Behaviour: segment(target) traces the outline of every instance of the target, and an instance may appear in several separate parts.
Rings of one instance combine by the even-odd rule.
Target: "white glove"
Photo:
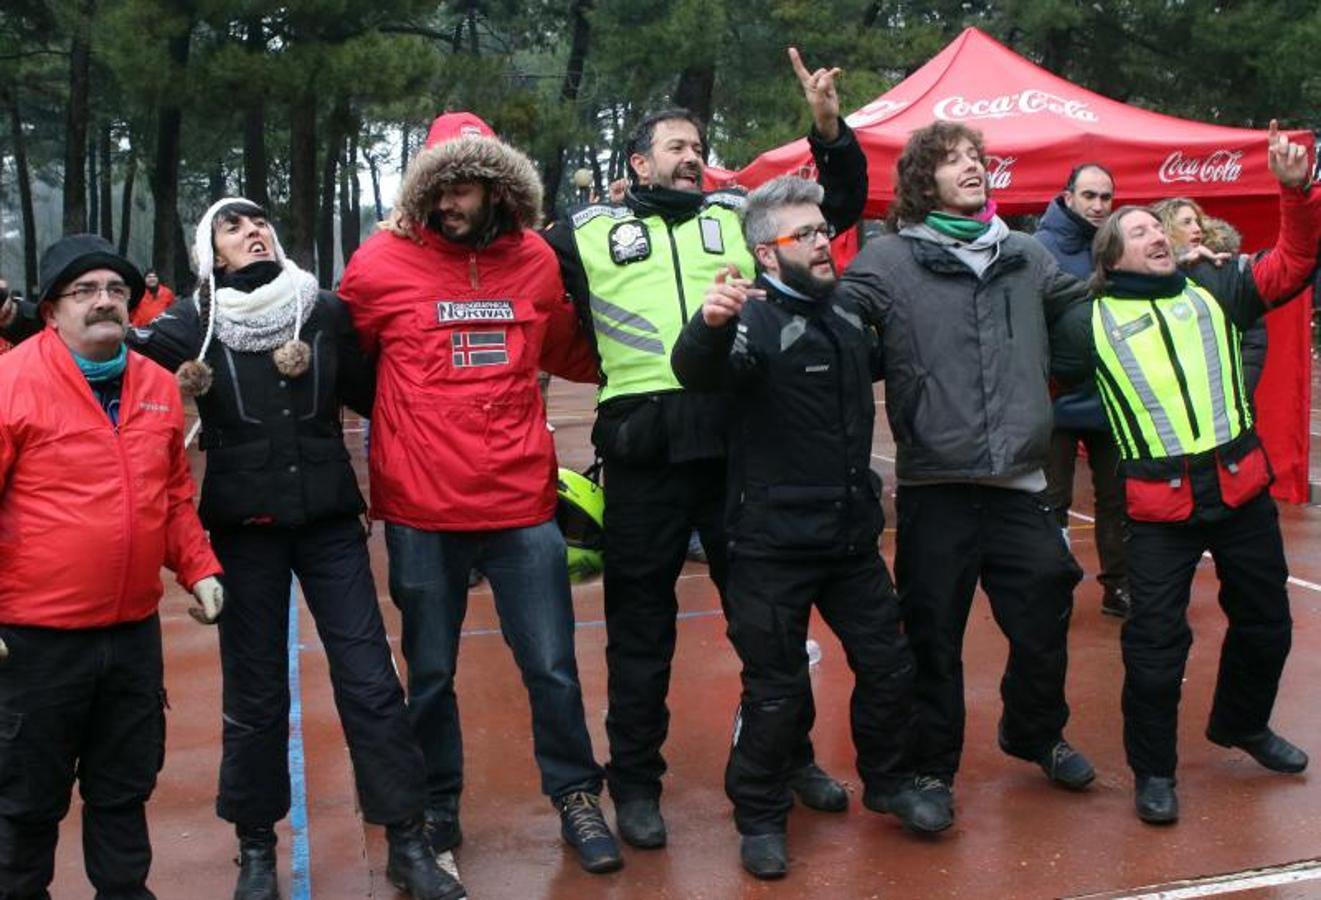
[[[195,584],[192,590],[198,605],[188,608],[188,614],[201,624],[212,625],[216,623],[224,607],[224,590],[218,579],[212,575],[202,579]]]
[[[2,663],[8,658],[9,654],[8,648],[3,639],[0,639],[0,663]]]

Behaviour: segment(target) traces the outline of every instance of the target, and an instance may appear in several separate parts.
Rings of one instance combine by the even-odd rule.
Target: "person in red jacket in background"
[[[138,900],[155,897],[145,885],[152,856],[144,810],[164,758],[164,692],[159,604],[163,591],[159,569],[169,567],[201,605],[188,611],[201,623],[214,624],[223,605],[220,570],[193,506],[194,484],[184,452],[184,422],[178,387],[170,373],[124,346],[129,303],[143,292],[142,277],[104,238],[73,234],[51,245],[41,259],[39,309],[47,327],[0,359],[0,690],[0,898],[43,898],[52,879],[59,823],[68,810],[75,776],[81,785],[84,865],[98,896]]]
[[[402,613],[410,714],[427,762],[427,824],[437,853],[461,842],[458,807],[463,780],[462,749],[454,677],[471,568],[480,569],[491,585],[502,628],[528,690],[542,788],[560,812],[563,836],[590,872],[612,871],[623,863],[598,804],[604,773],[593,757],[574,654],[574,620],[563,537],[555,524],[557,461],[537,380],[539,368],[570,380],[596,382],[598,363],[565,292],[554,253],[535,231],[543,194],[540,181],[528,157],[500,141],[483,121],[467,112],[439,116],[405,176],[394,213],[383,230],[362,245],[349,262],[339,289],[367,351],[379,358],[370,452],[371,514],[385,521],[391,597]]]
[[[145,290],[140,300],[132,306],[130,311],[131,325],[135,327],[145,327],[170,306],[177,299],[174,291],[159,280],[158,273],[153,269],[148,269],[143,273]]]

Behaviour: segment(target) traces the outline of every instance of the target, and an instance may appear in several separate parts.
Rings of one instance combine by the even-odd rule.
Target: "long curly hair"
[[[934,173],[947,154],[966,138],[971,142],[981,157],[985,158],[985,147],[982,133],[956,122],[938,121],[912,132],[896,166],[895,197],[888,210],[887,221],[896,230],[904,225],[923,222],[927,214],[938,207],[938,194]]]

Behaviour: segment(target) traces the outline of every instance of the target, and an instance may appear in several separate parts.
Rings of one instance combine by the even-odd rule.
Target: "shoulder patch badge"
[[[621,204],[592,204],[576,211],[571,216],[572,225],[577,230],[596,218],[604,216],[616,219],[630,218],[632,214],[628,207]]]
[[[651,255],[651,244],[647,225],[640,221],[626,221],[615,225],[609,233],[609,243],[611,258],[618,266],[643,260]]]
[[[705,195],[705,206],[716,205],[737,211],[743,209],[746,205],[746,194],[740,191],[726,189],[711,192]]]

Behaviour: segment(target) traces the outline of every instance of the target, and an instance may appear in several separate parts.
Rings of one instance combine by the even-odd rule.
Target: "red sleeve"
[[[1279,237],[1273,249],[1254,260],[1251,265],[1252,278],[1258,293],[1268,309],[1277,303],[1292,297],[1307,284],[1316,268],[1318,237],[1321,232],[1321,190],[1312,190],[1305,195],[1301,190],[1281,186]]]
[[[370,288],[361,274],[366,265],[363,261],[362,248],[350,258],[343,274],[337,293],[349,309],[354,329],[364,353],[369,357],[375,357],[379,348],[380,334],[380,325],[373,315]]]
[[[572,381],[583,383],[598,383],[600,379],[600,365],[595,348],[570,299],[565,295],[550,310],[546,335],[542,348],[540,368],[553,375]]]
[[[166,566],[176,573],[178,583],[190,592],[197,582],[208,576],[222,574],[223,570],[212,550],[194,505],[195,486],[188,463],[182,437],[182,415],[178,427],[172,434],[172,461],[167,492],[168,509],[166,527]]]

